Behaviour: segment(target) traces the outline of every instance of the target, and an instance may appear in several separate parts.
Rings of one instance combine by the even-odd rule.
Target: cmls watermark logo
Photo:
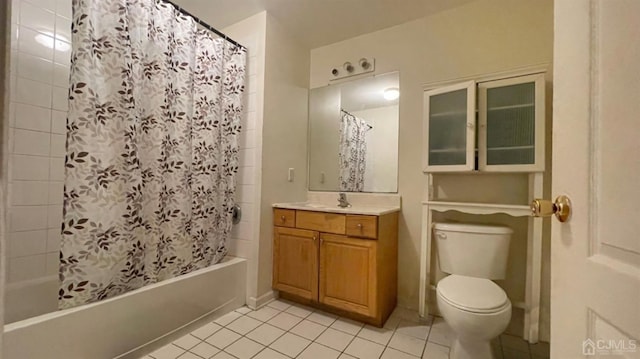
[[[586,339],[582,345],[583,355],[588,356],[595,356],[596,354],[603,355],[621,355],[625,353],[630,353],[635,352],[639,349],[636,340],[606,340],[602,339],[596,340]]]

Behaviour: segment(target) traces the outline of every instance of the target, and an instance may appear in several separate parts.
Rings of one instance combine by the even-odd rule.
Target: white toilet
[[[509,227],[470,224],[448,223],[435,223],[434,232],[440,269],[450,275],[437,282],[437,301],[438,307],[445,321],[457,335],[451,347],[450,359],[493,359],[490,342],[505,330],[510,321],[512,306],[504,290],[491,280],[505,279],[510,238],[513,232]]]

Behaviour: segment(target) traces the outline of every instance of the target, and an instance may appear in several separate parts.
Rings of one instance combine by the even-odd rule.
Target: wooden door
[[[318,232],[291,228],[275,227],[274,234],[273,288],[288,293],[307,299],[313,300],[317,300],[318,296]]]
[[[321,235],[320,256],[320,284],[319,301],[333,307],[350,311],[367,316],[374,316],[377,308],[376,297],[377,289],[376,268],[376,251],[377,245],[376,240],[356,239],[345,236],[325,234]]]
[[[572,200],[573,215],[565,224],[553,219],[551,243],[551,358],[581,358],[590,356],[612,358],[640,358],[640,216],[640,140],[640,26],[640,0],[595,0],[591,1],[555,0],[554,96],[552,192],[554,196],[565,194]]]

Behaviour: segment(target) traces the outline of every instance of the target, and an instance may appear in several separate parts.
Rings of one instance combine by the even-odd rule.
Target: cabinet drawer
[[[373,239],[377,238],[377,234],[378,230],[377,225],[377,216],[355,215],[346,215],[346,234],[349,236],[369,238]]]
[[[307,211],[297,211],[296,216],[296,227],[298,228],[312,230],[329,233],[341,234],[345,234],[345,215],[341,214],[321,212]]]
[[[287,209],[274,209],[274,225],[284,227],[295,227],[296,217],[296,211]]]

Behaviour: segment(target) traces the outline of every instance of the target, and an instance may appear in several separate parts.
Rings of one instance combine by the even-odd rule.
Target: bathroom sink
[[[401,210],[399,206],[355,206],[344,208],[340,207],[336,204],[333,205],[314,202],[297,202],[293,203],[276,203],[272,205],[276,208],[280,208],[300,210],[326,212],[348,214],[375,215],[381,215],[387,213],[398,211]]]

